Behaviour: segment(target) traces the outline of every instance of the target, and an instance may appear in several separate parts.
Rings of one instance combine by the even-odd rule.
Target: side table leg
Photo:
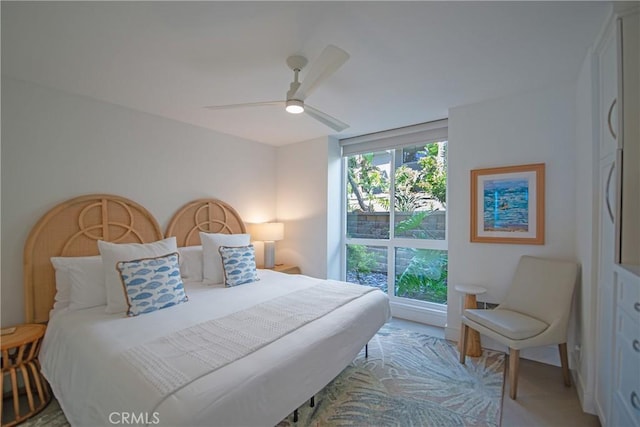
[[[11,381],[13,401],[14,411],[16,415],[16,418],[18,418],[20,413],[19,398],[17,379],[16,368],[11,368],[9,372],[10,377]]]
[[[30,382],[29,379],[29,371],[25,365],[20,365],[20,371],[21,371],[25,389],[27,396],[29,409],[32,414],[35,410],[34,400]]]
[[[469,331],[466,355],[472,357],[478,357],[482,355],[482,351],[480,337],[480,333],[469,327]],[[477,309],[477,304],[476,295],[472,294],[465,294],[463,309]],[[458,344],[459,351],[462,351],[461,345],[463,341],[462,334]],[[461,334],[463,333],[463,329],[461,326]]]
[[[460,335],[458,343],[458,350],[461,355],[464,351],[463,347],[464,343],[464,339],[465,331],[464,323],[461,323],[460,328]]]
[[[34,361],[27,363],[32,372],[39,398],[41,403],[44,402],[48,403],[49,399],[49,396],[46,383],[44,385],[40,372],[39,367]]]

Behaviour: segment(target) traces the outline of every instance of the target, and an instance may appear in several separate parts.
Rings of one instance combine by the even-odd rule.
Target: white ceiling
[[[592,44],[610,7],[608,2],[123,2],[2,2],[2,74],[268,144],[281,145],[336,133],[305,115],[291,115],[276,106],[219,111],[205,110],[202,106],[284,99],[293,75],[284,62],[292,54],[302,54],[312,61],[328,43],[339,46],[351,54],[349,61],[315,91],[306,102],[352,126],[337,135],[343,138],[447,117],[448,108],[574,80],[588,48]]]

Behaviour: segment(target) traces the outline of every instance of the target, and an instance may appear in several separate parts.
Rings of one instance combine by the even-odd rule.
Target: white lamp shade
[[[273,222],[272,223],[268,223],[250,224],[250,232],[252,240],[259,241],[278,241],[284,239],[284,223]]]

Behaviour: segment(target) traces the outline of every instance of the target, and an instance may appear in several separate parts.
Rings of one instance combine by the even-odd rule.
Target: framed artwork
[[[540,245],[544,244],[545,228],[545,163],[471,170],[471,242],[529,244]]]

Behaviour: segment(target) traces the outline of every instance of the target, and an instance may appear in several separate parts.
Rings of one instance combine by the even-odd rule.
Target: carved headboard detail
[[[166,230],[165,237],[176,236],[178,247],[201,245],[199,231],[214,233],[237,234],[246,232],[246,227],[240,216],[235,209],[226,203],[216,199],[199,199],[188,203],[181,207],[172,217]]]
[[[55,272],[49,258],[56,256],[67,256],[71,257],[99,255],[97,241],[101,240],[118,243],[147,243],[163,239],[162,231],[155,218],[142,206],[130,200],[119,196],[103,194],[93,194],[74,198],[59,204],[47,212],[33,227],[26,242],[24,250],[24,274],[25,320],[29,323],[33,322],[42,323],[48,321],[49,312],[53,306],[56,291],[55,282]]]

